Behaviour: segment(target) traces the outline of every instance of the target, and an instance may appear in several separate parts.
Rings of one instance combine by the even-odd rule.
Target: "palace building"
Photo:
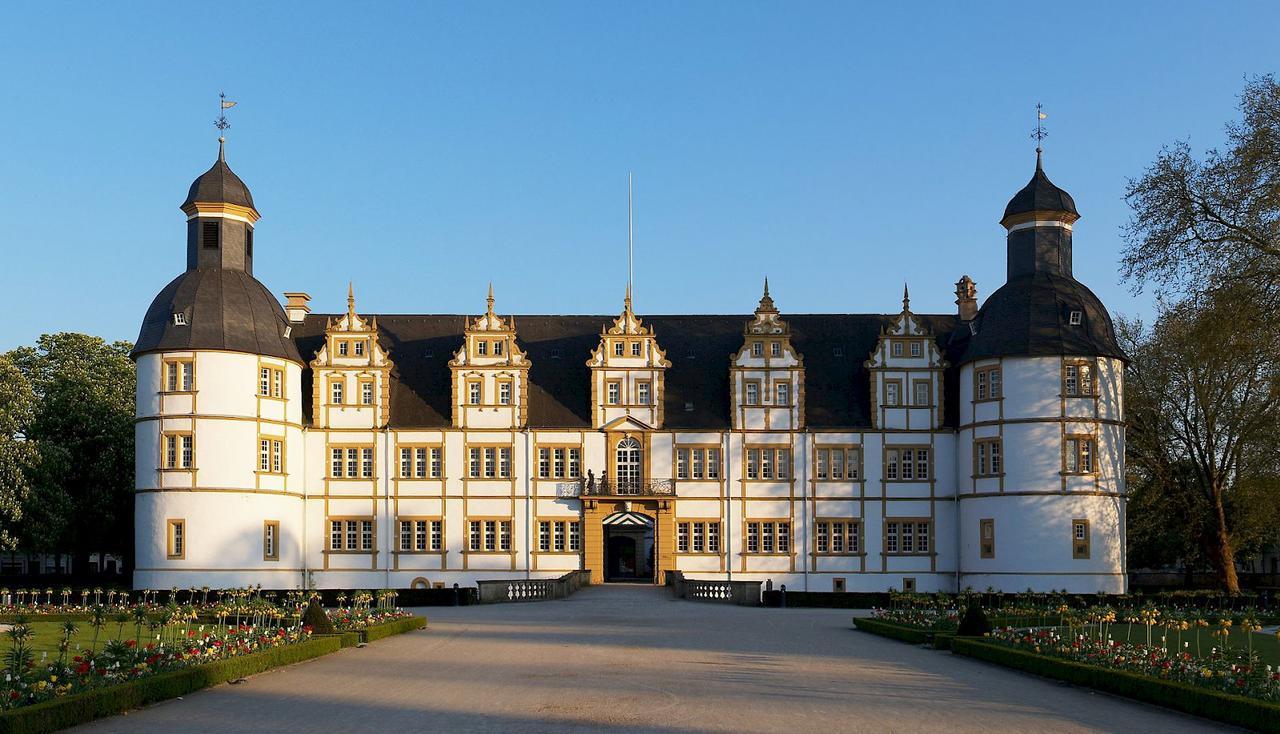
[[[594,581],[662,581],[671,569],[693,578],[769,580],[795,590],[978,589],[1125,591],[1123,355],[1105,306],[1072,275],[1072,228],[1079,215],[1071,196],[1050,182],[1041,165],[1005,208],[1007,281],[978,306],[976,285],[965,275],[956,285],[956,313],[915,314],[906,293],[888,314],[789,314],[778,309],[766,281],[758,304],[741,315],[639,315],[626,291],[612,316],[508,315],[490,290],[479,315],[375,315],[363,312],[349,289],[345,313],[311,314],[306,293],[286,292],[284,305],[252,274],[258,211],[247,186],[229,168],[220,142],[218,160],[192,184],[186,199],[186,270],[160,291],[145,316],[137,342],[136,587],[403,588],[557,576],[588,568]]]

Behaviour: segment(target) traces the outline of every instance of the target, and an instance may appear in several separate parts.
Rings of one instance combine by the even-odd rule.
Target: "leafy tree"
[[[38,456],[34,443],[27,438],[35,412],[36,398],[30,382],[6,355],[0,355],[0,549],[10,550],[16,548],[19,535],[17,524],[23,517],[23,508],[31,495],[30,477],[37,464]]]
[[[1241,300],[1253,292],[1221,289],[1200,299],[1189,299],[1173,306],[1163,304],[1155,324],[1149,329],[1134,321],[1123,322],[1119,334],[1131,360],[1126,378],[1126,410],[1129,426],[1127,449],[1132,474],[1137,475],[1145,504],[1171,519],[1171,542],[1180,535],[1200,549],[1229,593],[1240,590],[1234,562],[1238,553],[1255,551],[1274,536],[1274,520],[1280,516],[1276,448],[1280,443],[1280,329],[1268,313],[1260,313]]]
[[[19,347],[9,357],[30,383],[38,401],[27,437],[39,450],[39,460],[30,474],[32,486],[22,541],[33,550],[70,550],[76,555],[76,567],[85,569],[90,552],[124,552],[132,549],[133,527],[132,496],[134,465],[134,398],[136,379],[134,366],[128,355],[132,345],[123,342],[107,343],[103,339],[73,332],[41,336],[35,347]]]
[[[1226,150],[1210,149],[1198,160],[1185,140],[1163,148],[1142,177],[1130,182],[1125,196],[1133,215],[1125,230],[1126,244],[1123,261],[1125,276],[1139,284],[1151,282],[1175,291],[1195,293],[1243,284],[1261,285],[1271,299],[1280,288],[1280,85],[1271,74],[1247,80],[1240,101],[1241,119],[1226,125]]]

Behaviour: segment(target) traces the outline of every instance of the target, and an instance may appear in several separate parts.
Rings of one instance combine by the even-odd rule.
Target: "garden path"
[[[1038,732],[1157,731],[1167,734],[1231,730],[1180,714],[852,630],[849,610],[744,608],[674,600],[660,587],[590,587],[564,601],[419,610],[429,617],[429,628],[219,687],[73,730],[86,733],[203,732],[498,732],[747,732],[866,731]]]

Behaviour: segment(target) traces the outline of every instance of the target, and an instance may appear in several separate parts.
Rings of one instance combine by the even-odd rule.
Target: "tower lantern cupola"
[[[219,138],[218,158],[211,168],[193,181],[181,208],[188,217],[187,246],[187,269],[219,269],[240,270],[252,274],[254,225],[261,216],[256,209],[250,191],[244,183],[229,167],[225,158],[225,138]]]
[[[1052,183],[1043,170],[1041,150],[1037,149],[1036,169],[1030,181],[1008,203],[1001,223],[1007,230],[1007,276],[1010,281],[1017,277],[1041,273],[1049,273],[1068,277],[1072,276],[1072,227],[1080,217],[1071,195]]]

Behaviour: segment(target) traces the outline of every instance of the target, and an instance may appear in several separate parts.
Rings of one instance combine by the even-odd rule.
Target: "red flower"
[[[87,662],[82,662],[75,669],[78,674],[87,674],[90,669],[90,664]]]
[[[136,647],[138,641],[130,639],[132,640],[125,641],[127,642],[125,643],[128,648],[132,648]]]
[[[19,692],[15,690],[10,690],[10,700],[16,700],[20,698]]]

